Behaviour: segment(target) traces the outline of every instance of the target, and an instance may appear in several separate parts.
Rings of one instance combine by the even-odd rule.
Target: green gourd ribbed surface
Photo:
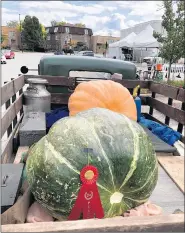
[[[105,215],[105,217],[110,217],[122,215],[126,211],[139,205],[146,202],[150,196],[156,185],[158,177],[158,166],[156,156],[150,139],[140,125],[121,114],[113,112],[107,109],[93,108],[82,112],[73,117],[66,117],[58,121],[53,125],[48,134],[44,137],[30,149],[26,167],[28,182],[36,200],[48,209],[53,216],[59,219],[68,217],[77,197],[81,184],[79,175],[81,170],[88,162],[88,158],[91,165],[96,166],[99,172],[99,177],[97,183],[100,196]],[[83,148],[92,148],[94,152],[87,155]]]

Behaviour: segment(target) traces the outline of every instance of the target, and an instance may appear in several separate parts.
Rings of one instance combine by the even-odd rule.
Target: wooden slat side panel
[[[179,88],[164,84],[152,82],[151,81],[150,88],[151,91],[162,95],[173,99],[177,99],[177,95],[179,90]]]
[[[39,78],[46,79],[49,83],[49,85],[53,85],[67,86],[71,87],[76,85],[76,78],[72,77],[56,76],[38,75],[24,75],[25,80],[27,83],[27,79],[30,78]],[[149,88],[149,85],[150,81],[146,81],[132,80],[126,80],[112,79],[112,80],[121,84],[128,88],[134,88],[138,85],[142,86],[140,87],[143,88]],[[89,79],[88,77],[87,80]],[[83,79],[85,79],[84,77]]]
[[[19,76],[18,78],[14,79],[14,89],[15,95],[23,86],[24,88],[25,82],[24,75]]]
[[[2,225],[2,232],[184,232],[184,214],[172,214],[174,215],[160,216],[153,216],[145,217],[141,216],[131,217],[117,217],[109,219],[110,218],[100,220],[98,219],[72,221],[54,222],[46,222],[48,223],[43,222],[39,223],[15,224]]]
[[[71,94],[72,93],[67,94],[69,93],[61,94],[55,93],[51,93],[51,103],[54,104],[66,104],[67,105],[68,104],[68,100]]]
[[[147,104],[160,112],[164,114],[164,115],[169,117],[184,125],[185,125],[185,111],[183,111],[168,105],[161,102],[160,101],[150,97],[147,97]]]
[[[150,81],[146,81],[132,80],[126,80],[112,79],[112,80],[121,84],[127,88],[134,88],[138,85],[140,85],[141,88],[145,88],[148,89],[150,84]]]
[[[19,76],[19,77],[10,82],[7,83],[1,87],[1,106],[6,102],[13,96],[23,87],[25,83],[24,82],[24,76]]]
[[[1,133],[1,137],[2,137],[14,119],[15,118],[22,107],[23,105],[22,106],[22,101],[23,95],[21,95],[15,102],[11,104],[11,105],[4,114],[1,120],[1,126],[2,124]]]
[[[179,88],[179,91],[177,96],[177,100],[182,101],[180,102],[185,102],[185,89],[181,88]]]
[[[75,82],[75,78],[70,77],[70,78],[63,76],[55,76],[39,75],[24,75],[25,81],[27,84],[27,79],[32,78],[39,78],[46,79],[48,81],[49,85],[54,86],[64,86],[71,87],[75,86],[76,80]]]
[[[19,120],[16,125],[11,134],[7,140],[6,144],[4,146],[1,150],[2,151],[1,154],[1,164],[4,163],[9,163],[12,156],[13,148],[13,140],[14,134],[15,134],[18,127],[22,119],[23,115],[24,114],[22,114]]]
[[[73,92],[72,92],[68,94],[67,94],[51,93],[51,103],[54,104],[66,104],[66,105],[68,104],[68,100],[70,96]],[[147,105],[147,97],[145,96],[140,96],[142,103],[142,105]]]
[[[4,85],[3,86],[2,88],[1,86],[1,106],[5,103],[15,94],[14,92],[13,81],[11,82],[9,82]]]

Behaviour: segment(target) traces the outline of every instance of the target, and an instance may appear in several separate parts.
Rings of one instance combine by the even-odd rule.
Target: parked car
[[[2,55],[1,53],[1,64],[6,64],[7,63],[6,58],[3,53]]]
[[[93,51],[81,51],[76,55],[81,56],[93,56],[94,58],[94,54]]]
[[[15,53],[11,50],[4,50],[4,53],[3,53],[7,60],[8,59],[14,59],[15,57]]]

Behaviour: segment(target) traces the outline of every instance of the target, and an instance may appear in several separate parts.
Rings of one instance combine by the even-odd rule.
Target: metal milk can
[[[46,86],[47,83],[48,85],[48,81],[44,79],[35,78],[31,78],[27,80],[27,81],[29,85],[25,92],[24,93],[24,102],[25,112],[50,112],[51,110],[51,94],[47,91]]]

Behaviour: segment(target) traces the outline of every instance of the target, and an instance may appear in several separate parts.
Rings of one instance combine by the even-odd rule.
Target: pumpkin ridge
[[[127,194],[134,193],[141,190],[147,185],[150,180],[151,182],[151,178],[155,175],[155,173],[158,167],[158,165],[156,162],[155,167],[153,171],[150,176],[149,176],[147,180],[144,184],[144,185],[137,189],[133,190],[129,192],[124,192],[124,194]]]
[[[112,172],[111,165],[111,164],[108,157],[107,157],[105,152],[102,146],[101,145],[99,138],[98,138],[96,130],[95,131],[94,127],[91,127],[91,125],[88,120],[83,117],[79,116],[88,122],[89,125],[89,129],[90,127],[92,131],[90,132],[94,132],[93,133],[100,146],[102,153],[102,154],[104,157],[106,161],[109,168],[110,173],[111,175],[112,181],[114,188],[115,191],[115,185],[113,177],[114,177]]]
[[[80,174],[80,171],[76,170],[70,163],[67,159],[62,156],[60,152],[58,152],[54,146],[46,139],[48,138],[45,138],[46,147],[50,150],[55,157],[57,159],[61,162],[63,163],[69,168],[73,171],[78,174]]]
[[[142,200],[138,200],[127,197],[124,196],[124,199],[126,199],[139,203],[144,203],[148,201],[148,198]]]
[[[137,134],[135,133],[131,124],[130,123],[130,119],[129,119],[125,116],[123,115],[128,124],[128,126],[131,130],[133,134],[134,140],[135,138],[134,142],[134,146],[135,150],[134,150],[135,152],[133,156],[133,159],[131,163],[130,169],[122,184],[119,189],[120,190],[126,183],[131,177],[133,174],[137,166],[137,161],[139,153],[139,142]]]
[[[58,152],[54,146],[46,139],[47,142],[46,143],[48,147],[48,148],[52,153],[53,151],[53,153],[56,159],[57,158],[60,160],[59,161],[61,160],[58,158],[63,157],[62,158],[65,165],[72,170],[78,174],[80,174],[80,172],[72,168],[74,167],[69,163],[71,162],[66,161],[68,160],[62,156],[61,155],[60,152]],[[110,193],[112,192],[110,191],[103,186],[97,182],[97,185],[101,188]],[[56,153],[57,154],[59,154],[60,154],[60,157],[57,156],[56,158]],[[68,164],[70,164],[70,165],[69,167]],[[51,149],[52,147],[52,151]]]

